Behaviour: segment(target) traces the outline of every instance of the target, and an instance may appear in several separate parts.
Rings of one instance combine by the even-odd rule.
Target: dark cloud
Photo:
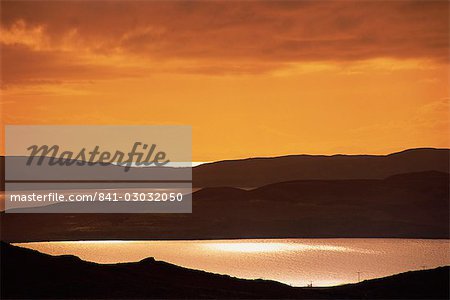
[[[7,64],[3,77],[18,76],[32,64],[40,65],[43,69],[42,74],[48,77],[48,70],[64,69],[68,73],[78,74],[92,72],[85,62],[77,61],[77,48],[101,54],[119,53],[149,60],[185,60],[206,61],[205,65],[198,68],[198,72],[215,70],[224,71],[229,67],[231,72],[240,69],[232,66],[243,65],[242,70],[255,71],[278,67],[286,63],[308,61],[351,61],[382,57],[403,59],[412,58],[424,58],[446,63],[448,59],[449,43],[449,3],[430,1],[328,1],[324,2],[306,1],[246,1],[216,2],[208,1],[186,2],[172,1],[168,2],[152,1],[99,1],[95,2],[81,1],[8,1],[2,3],[2,28],[8,30],[21,19],[29,29],[41,25],[53,52],[41,53],[23,59],[33,60],[26,66],[22,63],[20,54],[27,55],[20,49],[15,53],[6,48],[2,56],[2,62]],[[58,46],[69,41],[72,45],[74,53],[58,52]],[[41,75],[35,70],[25,76]],[[186,66],[187,70],[193,71],[192,67]]]
[[[117,67],[113,65],[101,65],[93,64],[76,56],[67,55],[67,53],[56,51],[34,51],[22,45],[16,45],[10,46],[2,46],[2,75],[1,82],[2,88],[6,88],[10,85],[27,84],[37,84],[50,83],[55,84],[67,82],[84,82],[94,80],[142,76],[146,70],[138,67]]]

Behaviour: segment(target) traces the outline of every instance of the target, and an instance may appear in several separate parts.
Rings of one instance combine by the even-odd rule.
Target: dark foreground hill
[[[412,238],[449,238],[449,174],[432,171],[397,175],[381,180],[307,180],[286,182],[268,185],[252,190],[245,190],[234,188],[206,188],[193,194],[193,214],[1,214],[2,232],[2,239],[10,242],[60,240],[97,239],[186,239],[299,237],[369,238],[373,237]],[[58,205],[87,205],[84,203],[63,203]]]
[[[27,249],[17,247],[1,242],[1,299],[20,298],[25,299],[49,298],[53,299],[70,298],[84,299],[89,298],[105,299],[156,298],[176,299],[185,298],[203,299],[208,298],[259,298],[336,299],[350,298],[365,299],[449,299],[449,267],[443,267],[431,270],[410,272],[379,279],[365,281],[361,283],[329,288],[295,288],[277,282],[264,280],[246,280],[184,268],[149,258],[139,262],[103,265],[83,261],[74,256],[51,256]]]

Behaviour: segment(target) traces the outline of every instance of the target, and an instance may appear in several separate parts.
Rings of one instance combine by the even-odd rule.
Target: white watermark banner
[[[192,162],[191,126],[20,126],[12,125],[5,128],[6,155],[5,160],[5,213],[188,213],[192,211]]]

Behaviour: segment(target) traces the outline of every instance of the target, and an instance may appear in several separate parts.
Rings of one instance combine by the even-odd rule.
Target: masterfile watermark
[[[49,157],[48,162],[49,165],[71,166],[75,164],[79,166],[99,164],[103,166],[113,163],[124,166],[124,171],[128,172],[132,166],[153,166],[162,167],[170,162],[165,151],[156,151],[157,145],[153,144],[149,145],[141,142],[135,142],[130,152],[126,153],[117,150],[112,153],[108,151],[100,151],[100,147],[98,144],[90,151],[83,147],[77,154],[72,151],[64,151],[60,152],[60,147],[57,145],[47,146],[49,145],[33,145],[27,148],[30,152],[26,165],[31,166],[36,157],[36,164],[40,166],[44,163],[45,157]]]
[[[100,192],[96,191],[92,193],[69,193],[69,194],[54,192],[42,193],[16,194],[10,193],[9,196],[10,201],[15,202],[50,202],[48,203],[57,202],[92,202],[97,201],[101,202],[108,201],[112,202],[125,201],[138,201],[142,202],[145,201],[162,202],[171,201],[169,202],[177,201],[181,202],[185,196],[180,192],[137,192],[129,193],[129,192],[121,194],[117,192]]]
[[[190,213],[192,209],[192,180],[191,155],[192,157],[191,126],[22,126],[14,125],[5,127],[5,213]]]

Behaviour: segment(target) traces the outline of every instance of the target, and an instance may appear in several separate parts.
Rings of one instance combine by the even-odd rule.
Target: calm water
[[[14,245],[33,249],[53,255],[70,254],[78,256],[85,260],[100,263],[112,263],[138,261],[149,256],[181,266],[244,278],[261,278],[279,281],[295,286],[305,286],[311,282],[316,286],[326,286],[354,282],[358,280],[357,272],[361,272],[361,280],[385,276],[407,271],[450,265],[450,240],[380,239],[252,239],[246,240],[182,241],[91,241],[20,243]]]

